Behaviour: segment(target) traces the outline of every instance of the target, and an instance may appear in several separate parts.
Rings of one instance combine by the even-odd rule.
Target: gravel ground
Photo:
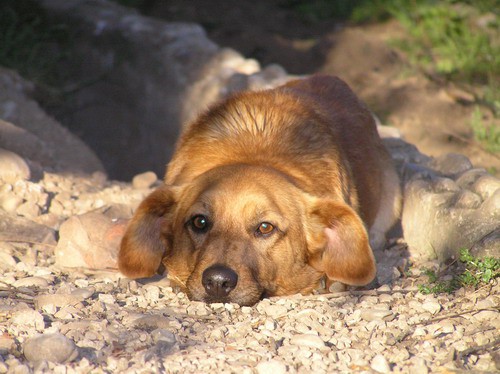
[[[271,373],[394,372],[413,373],[474,371],[479,372],[497,372],[500,368],[500,286],[498,281],[478,289],[461,289],[453,294],[423,295],[417,291],[417,285],[428,281],[421,271],[422,266],[436,268],[437,262],[412,266],[403,242],[396,240],[389,249],[378,255],[381,286],[377,289],[266,299],[252,307],[241,307],[235,304],[207,304],[189,301],[186,296],[173,290],[165,279],[135,281],[124,278],[115,270],[103,271],[59,267],[55,259],[55,239],[43,242],[12,237],[0,239],[0,373],[54,372],[58,373],[143,372],[216,373]],[[43,180],[36,183],[21,180],[2,183],[0,193],[1,207],[57,230],[66,218],[115,204],[132,208],[155,186],[150,174],[135,179],[134,184],[110,182],[101,176],[82,178],[46,174]]]

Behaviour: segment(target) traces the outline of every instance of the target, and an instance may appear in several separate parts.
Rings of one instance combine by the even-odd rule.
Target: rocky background
[[[332,372],[461,372],[467,370],[492,373],[500,369],[500,288],[497,278],[479,287],[460,287],[452,293],[429,294],[419,293],[419,285],[431,283],[428,268],[451,279],[457,268],[459,250],[467,247],[476,258],[500,257],[500,180],[459,153],[429,157],[404,140],[396,128],[380,126],[380,132],[396,163],[406,195],[400,228],[395,228],[385,250],[377,254],[379,288],[368,290],[318,290],[318,295],[265,299],[253,307],[193,302],[169,286],[168,279],[126,280],[116,270],[116,250],[127,221],[141,200],[158,185],[181,126],[212,101],[238,90],[272,87],[294,77],[278,64],[264,65],[209,40],[200,25],[163,22],[106,1],[42,0],[36,2],[53,22],[68,25],[75,36],[71,57],[60,68],[72,73],[60,84],[73,93],[70,100],[54,101],[50,93],[11,70],[0,69],[0,373],[59,372],[233,372],[237,373]]]

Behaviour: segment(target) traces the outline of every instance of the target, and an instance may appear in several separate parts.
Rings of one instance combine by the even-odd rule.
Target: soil
[[[248,58],[254,58],[264,66],[275,63],[281,65],[291,74],[303,75],[320,72],[337,75],[344,79],[368,105],[383,123],[398,128],[406,140],[414,144],[424,153],[434,156],[452,152],[466,154],[475,166],[484,168],[498,176],[500,172],[500,155],[487,152],[474,138],[470,123],[476,103],[470,89],[466,90],[450,82],[431,76],[415,69],[402,52],[391,47],[389,42],[397,38],[405,38],[405,32],[396,21],[356,26],[333,20],[310,20],[283,1],[270,1],[241,0],[237,2],[229,2],[222,0],[200,0],[187,2],[182,0],[158,1],[144,1],[143,14],[171,21],[194,22],[203,26],[209,37],[221,46],[233,48]],[[484,122],[498,124],[492,113],[483,108]]]

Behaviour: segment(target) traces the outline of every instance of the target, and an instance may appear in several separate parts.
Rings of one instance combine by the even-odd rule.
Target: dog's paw
[[[369,239],[370,245],[373,251],[376,252],[383,250],[385,247],[387,240],[384,232],[377,230],[371,229],[369,232]]]

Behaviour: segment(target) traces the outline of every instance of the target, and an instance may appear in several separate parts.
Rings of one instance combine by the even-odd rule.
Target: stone
[[[370,367],[375,371],[379,373],[389,373],[392,371],[388,362],[384,355],[380,354],[378,354],[372,359]]]
[[[489,198],[495,194],[500,188],[500,180],[491,175],[487,174],[482,176],[477,180],[474,183],[471,187],[471,190],[481,196],[485,200]]]
[[[21,216],[23,216],[32,219],[40,215],[40,209],[34,202],[30,201],[27,201],[22,204],[16,209],[16,213]]]
[[[35,305],[37,309],[41,309],[47,306],[51,305],[55,307],[59,307],[60,308],[68,306],[79,305],[83,299],[80,295],[64,294],[43,294],[35,296],[35,300]]]
[[[290,344],[299,346],[304,347],[308,347],[312,348],[323,349],[326,347],[324,341],[318,336],[313,334],[309,334],[307,333],[305,334],[301,334],[293,335],[290,340]]]
[[[152,187],[154,183],[156,183],[158,179],[157,174],[151,171],[149,171],[136,175],[132,180],[132,182],[133,188],[138,189],[146,189]]]
[[[45,288],[49,286],[49,282],[44,278],[36,276],[31,276],[33,277],[28,277],[19,279],[15,282],[13,284],[14,287],[33,287]]]
[[[258,374],[283,374],[287,372],[287,368],[285,364],[282,362],[275,359],[270,359],[272,360],[265,361],[261,361],[255,368]]]
[[[20,326],[25,327],[29,326],[33,327],[38,331],[43,331],[45,325],[43,317],[40,313],[34,310],[30,309],[22,310],[15,312],[12,316],[12,323]]]
[[[0,241],[13,242],[18,242],[37,243],[51,245],[56,245],[55,234],[55,230],[49,228],[22,217],[12,215],[4,211],[0,210]]]
[[[426,302],[422,303],[422,309],[423,309],[431,313],[431,314],[435,314],[438,313],[441,309],[442,308],[440,304],[436,301],[424,301]]]
[[[101,213],[95,212],[91,212],[78,216],[74,216],[70,218],[62,224],[59,232],[60,238],[55,251],[56,261],[60,266],[73,267],[84,267],[96,269],[116,269],[117,265],[116,261],[120,242],[126,228],[126,221],[110,219]]]
[[[471,247],[470,252],[474,257],[483,258],[487,257],[500,258],[500,228],[498,228],[484,236]]]
[[[405,201],[402,216],[402,226],[405,240],[408,244],[411,254],[417,258],[426,259],[437,259],[442,262],[451,257],[458,258],[460,248],[471,248],[488,234],[500,229],[500,188],[492,192],[497,180],[482,176],[472,186],[476,185],[480,180],[484,180],[484,185],[477,192],[481,192],[486,199],[480,202],[480,193],[460,189],[460,185],[449,179],[423,178],[417,178],[408,183],[405,189],[404,196]],[[496,242],[493,235],[491,242]],[[468,185],[462,180],[462,185]]]
[[[35,174],[42,174],[41,168],[50,168],[57,172],[84,173],[91,173],[97,171],[105,171],[100,161],[86,144],[51,117],[31,98],[32,84],[23,79],[15,72],[4,68],[0,68],[0,91],[0,147],[15,153],[28,163],[31,176]]]
[[[465,156],[460,154],[450,153],[438,157],[431,162],[430,166],[434,169],[443,174],[447,176],[455,176],[465,172],[468,170],[472,169],[472,164],[469,159]]]
[[[5,252],[0,247],[0,270],[9,271],[7,270],[12,270],[14,269],[16,265],[16,261],[15,260],[10,254]]]
[[[35,363],[44,360],[56,363],[66,363],[72,361],[78,357],[78,350],[74,342],[63,335],[58,333],[54,333],[52,334],[43,334],[26,340],[23,346],[23,351],[24,355],[29,362]]]
[[[30,169],[28,165],[24,159],[15,153],[2,148],[0,148],[0,179],[7,181],[14,181],[17,179],[21,179],[28,180],[31,174]]]
[[[363,309],[361,312],[361,318],[366,321],[392,321],[395,317],[394,313],[390,310],[378,309]]]

